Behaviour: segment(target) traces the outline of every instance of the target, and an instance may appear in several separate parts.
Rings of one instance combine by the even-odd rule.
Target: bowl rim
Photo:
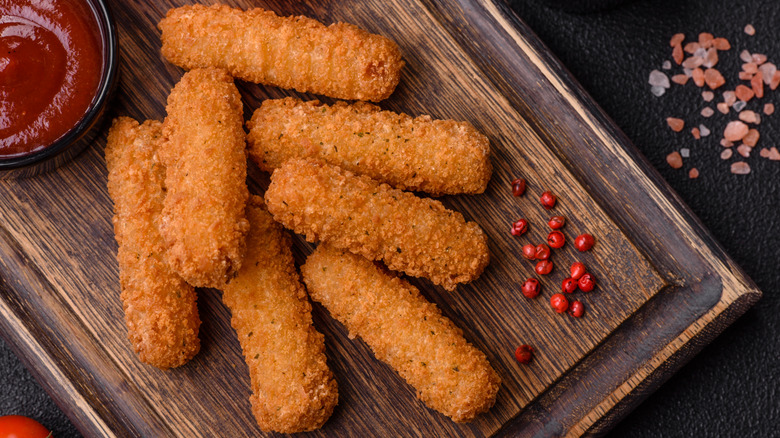
[[[34,165],[54,157],[66,150],[80,139],[92,128],[95,121],[101,113],[111,94],[118,71],[118,42],[116,26],[110,9],[104,0],[84,0],[94,12],[103,46],[103,70],[97,91],[85,113],[80,120],[61,137],[53,143],[35,152],[15,157],[0,160],[0,171],[18,169]]]

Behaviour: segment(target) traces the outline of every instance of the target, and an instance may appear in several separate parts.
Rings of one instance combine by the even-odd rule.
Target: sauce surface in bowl
[[[44,148],[63,136],[83,117],[96,95],[103,68],[102,44],[95,15],[85,0],[0,0],[0,159],[23,156]]]

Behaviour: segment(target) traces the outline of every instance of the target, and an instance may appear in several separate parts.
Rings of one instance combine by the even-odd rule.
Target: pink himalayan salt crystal
[[[740,58],[742,61],[747,63],[752,62],[752,56],[749,51],[745,50],[743,50],[740,54]]]
[[[754,129],[750,129],[746,135],[742,138],[742,142],[746,145],[753,147],[756,145],[760,137],[760,134],[758,130]]]
[[[745,34],[750,35],[754,35],[756,31],[755,32],[755,28],[750,24],[747,24],[744,29]]]
[[[706,107],[701,110],[701,115],[706,118],[710,117],[714,114],[714,110],[710,107]],[[728,109],[726,107],[726,109],[728,113]]]
[[[764,114],[769,115],[773,114],[775,110],[775,108],[774,104],[770,103],[766,103],[768,104],[765,104],[763,110]]]
[[[689,172],[689,178],[691,179],[695,179],[699,177],[699,173],[698,169],[694,168],[691,168]]]
[[[705,62],[704,58],[703,58],[699,56],[691,56],[689,57],[683,61],[682,65],[685,69],[686,68],[694,69],[701,66]]]
[[[748,157],[749,157],[752,150],[752,148],[746,145],[743,144],[737,147],[737,153],[743,157],[747,158]]]
[[[704,58],[704,63],[702,64],[704,67],[711,68],[715,66],[718,62],[718,58],[717,49],[713,48],[709,48],[706,52]]]
[[[748,163],[741,161],[740,162],[736,162],[732,163],[731,168],[731,173],[741,175],[749,174],[750,172],[750,167]]]
[[[733,149],[729,148],[730,149],[725,149],[721,152],[720,157],[722,160],[726,160],[730,159],[733,155]]]
[[[685,37],[683,33],[678,33],[674,35],[673,35],[671,39],[670,40],[670,47],[674,47],[681,44],[684,40]]]
[[[728,90],[730,91],[724,91],[723,93],[723,97],[724,101],[728,106],[732,106],[736,101],[736,94],[734,91]]]
[[[774,75],[773,75],[769,85],[771,90],[775,90],[780,84],[780,70],[779,70],[777,71],[776,71]]]
[[[711,91],[703,91],[702,93],[702,97],[704,101],[709,102],[713,100],[714,98],[714,93]]]
[[[687,75],[683,74],[680,74],[672,76],[671,81],[680,85],[685,85],[687,82],[689,78]]]
[[[702,137],[704,137],[709,136],[711,132],[709,128],[707,128],[704,124],[700,124],[699,127],[700,133]]]
[[[756,124],[760,124],[760,116],[755,112],[751,110],[745,110],[739,113],[739,119],[747,123]]]
[[[767,158],[773,161],[780,161],[780,152],[776,147],[772,147],[769,151]]]
[[[757,64],[754,62],[748,62],[750,63],[745,63],[741,66],[743,71],[751,74],[755,74],[758,70]]]
[[[729,112],[729,107],[727,103],[723,102],[716,104],[717,109],[721,112],[721,113],[726,114]]]
[[[755,53],[752,56],[753,62],[757,64],[758,65],[760,65],[767,61],[767,56],[763,54],[759,54]]]
[[[666,160],[670,167],[677,169],[681,168],[683,166],[683,162],[682,157],[679,152],[675,151],[666,156]]]
[[[763,63],[758,69],[762,74],[765,85],[770,85],[772,79],[774,75],[778,68],[772,63]]]
[[[753,79],[753,73],[749,73],[744,71],[740,72],[739,72],[738,76],[740,80],[747,81],[749,81]]]
[[[722,138],[720,142],[721,145],[725,148],[730,148],[732,147],[734,143],[724,138]]]
[[[724,130],[724,139],[731,141],[739,141],[748,134],[749,128],[746,124],[740,121],[733,121],[728,123],[728,124]]]

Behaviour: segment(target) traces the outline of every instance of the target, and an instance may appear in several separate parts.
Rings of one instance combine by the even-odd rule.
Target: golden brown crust
[[[248,123],[249,154],[262,170],[272,171],[291,158],[316,158],[358,174],[366,175],[400,189],[422,191],[435,195],[448,194],[475,194],[484,192],[490,178],[492,169],[489,158],[489,140],[468,123],[449,120],[433,120],[428,116],[413,117],[382,110],[377,106],[362,102],[351,104],[340,102],[330,106],[314,101],[306,102],[290,97],[284,99],[264,101]]]
[[[164,245],[155,223],[162,209],[165,195],[163,188],[165,170],[157,156],[161,132],[161,122],[148,121],[141,125],[133,119],[121,117],[114,121],[109,133],[105,152],[108,171],[108,190],[114,202],[113,222],[118,247],[121,293],[129,339],[141,361],[162,369],[180,366],[190,360],[201,349],[198,334],[200,323],[194,289],[170,269],[162,257]]]
[[[369,33],[351,24],[338,23],[328,26],[307,17],[279,17],[275,13],[258,8],[245,11],[224,5],[203,6],[193,5],[171,9],[159,24],[162,35],[162,53],[171,62],[186,69],[205,67],[218,67],[226,69],[235,77],[253,82],[320,94],[342,99],[379,101],[388,97],[398,84],[404,63],[397,45],[387,38]]]
[[[364,176],[356,176],[350,172],[317,161],[292,159],[272,173],[271,183],[265,195],[266,204],[276,220],[311,241],[321,240],[341,249],[345,249],[373,260],[382,260],[390,269],[404,272],[412,276],[425,277],[449,290],[454,290],[457,284],[471,281],[480,275],[489,261],[487,237],[476,222],[466,222],[461,214],[447,209],[437,200],[419,198],[408,192],[403,192]]]
[[[490,365],[485,355],[463,338],[462,333],[434,304],[427,301],[414,286],[399,278],[389,275],[367,259],[323,244],[309,258],[301,270],[311,297],[325,306],[332,316],[344,324],[352,337],[359,336],[370,346],[377,358],[389,364],[411,385],[417,390],[418,397],[430,407],[450,417],[457,422],[471,421],[479,414],[488,410],[494,405],[500,384],[500,378]]]
[[[262,206],[262,198],[252,197],[247,213],[251,228],[247,238],[247,251],[243,266],[236,277],[224,289],[223,300],[232,312],[232,324],[238,335],[249,369],[253,393],[250,398],[256,419],[262,430],[289,433],[314,430],[321,427],[330,416],[338,400],[337,384],[326,362],[324,338],[312,325],[311,306],[294,265],[290,237]]]
[[[231,278],[240,267],[248,224],[245,218],[245,209],[247,200],[245,134],[243,130],[243,108],[239,93],[227,71],[219,69],[198,69],[186,73],[172,91],[168,99],[167,116],[163,125],[163,140],[160,155],[167,170],[166,180],[167,194],[159,223],[160,232],[166,243],[166,259],[171,267],[191,284],[197,287],[219,287]]]

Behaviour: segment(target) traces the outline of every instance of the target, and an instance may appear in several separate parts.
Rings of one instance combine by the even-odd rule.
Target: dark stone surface
[[[760,102],[775,102],[779,111],[775,116],[764,116],[760,128],[762,137],[754,154],[746,160],[754,170],[749,176],[730,175],[727,162],[720,161],[719,135],[729,118],[718,113],[708,120],[697,115],[704,104],[693,84],[673,88],[659,99],[649,94],[648,73],[670,58],[669,37],[681,31],[691,38],[704,30],[730,39],[733,49],[721,54],[720,68],[732,89],[737,83],[738,53],[743,49],[767,54],[770,60],[780,64],[780,6],[775,0],[635,0],[606,11],[577,14],[550,7],[542,0],[512,0],[509,4],[539,35],[696,213],[735,261],[741,265],[765,293],[764,298],[610,432],[613,437],[686,437],[779,436],[776,423],[780,416],[780,270],[780,164],[759,157],[757,151],[763,146],[780,146],[780,89]],[[0,415],[17,414],[33,417],[54,431],[56,437],[71,437],[79,434],[22,366],[5,343],[0,340]],[[684,146],[692,151],[683,169],[675,170],[666,166],[665,155]],[[703,122],[714,132],[710,137],[695,142],[688,129]],[[681,133],[670,132],[664,120],[670,115],[685,118],[687,128]],[[693,181],[686,176],[691,166],[700,169],[701,177]],[[751,22],[758,32],[751,38],[741,29]],[[759,108],[758,102],[750,102],[749,109]],[[578,0],[553,0],[560,4]]]

